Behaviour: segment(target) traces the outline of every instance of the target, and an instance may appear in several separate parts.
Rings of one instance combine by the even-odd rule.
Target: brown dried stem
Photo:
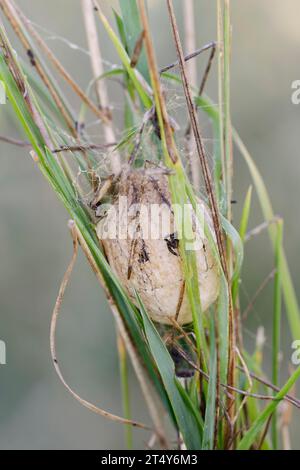
[[[172,128],[169,121],[166,105],[163,95],[160,79],[153,47],[149,25],[144,0],[138,0],[141,21],[144,32],[144,36],[145,46],[147,54],[150,74],[151,80],[153,87],[156,108],[160,109],[167,150],[167,151],[172,162],[174,165],[178,160],[177,150],[174,144]]]
[[[82,405],[95,413],[111,420],[122,424],[129,425],[143,429],[151,430],[151,428],[141,423],[123,418],[108,412],[87,401],[79,396],[67,383],[62,373],[58,362],[56,348],[56,335],[57,323],[62,302],[68,284],[77,258],[78,250],[78,240],[76,228],[74,221],[70,220],[69,225],[73,241],[73,250],[72,257],[61,283],[58,295],[52,315],[50,331],[50,344],[51,356],[56,373],[64,386],[73,397]]]
[[[31,59],[31,62],[34,66],[38,74],[45,85],[49,91],[56,105],[65,121],[68,128],[73,136],[73,137],[77,137],[77,134],[72,117],[68,113],[63,105],[59,96],[48,77],[48,76],[43,66],[37,57]],[[0,0],[0,6],[7,19],[11,25],[14,31],[27,53],[30,54],[31,46],[25,35],[22,30],[20,19],[15,8],[9,0]]]
[[[19,8],[15,6],[15,9],[18,15],[21,19],[24,25],[28,32],[31,36],[33,38],[49,60],[73,90],[79,97],[100,120],[105,124],[109,124],[110,120],[106,112],[100,109],[94,104],[80,87],[74,80],[69,73],[53,53],[48,46],[23,13]]]

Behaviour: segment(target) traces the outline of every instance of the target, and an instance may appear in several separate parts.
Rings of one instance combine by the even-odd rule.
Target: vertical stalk
[[[195,4],[194,0],[185,0],[182,4],[182,9],[184,24],[184,39],[185,51],[187,54],[192,53],[197,49],[196,44],[195,15]],[[195,190],[199,191],[200,187],[200,168],[195,149],[195,141],[193,136],[190,131],[186,137],[186,152],[189,159],[191,170],[191,178]],[[192,87],[197,87],[197,73],[196,60],[191,60],[186,63],[187,76]]]
[[[230,0],[217,0],[217,17],[219,52],[218,65],[219,79],[218,83],[219,93],[219,116],[220,146],[222,166],[222,177],[225,188],[226,198],[226,211],[229,222],[232,217],[231,210],[232,188],[232,178],[233,174],[232,169],[233,160],[232,149],[232,136],[230,110],[230,58],[231,36],[230,13]],[[230,344],[228,368],[228,384],[235,384],[235,353],[236,337],[240,337],[241,334],[238,327],[239,323],[237,316],[240,312],[235,312],[231,294],[231,284],[230,280],[232,271],[232,251],[228,240],[227,242],[227,251],[226,255],[228,288],[230,297],[229,300],[230,305],[229,310],[229,338]],[[227,401],[227,410],[230,421],[234,420],[234,400],[229,397]],[[225,446],[231,441],[230,434],[234,433],[234,429],[230,429],[230,424],[227,422],[225,433]]]
[[[95,84],[98,101],[100,109],[106,113],[109,109],[109,98],[105,82],[97,80],[103,73],[102,57],[98,37],[93,1],[91,0],[81,0],[83,14],[89,50],[90,51],[91,63],[94,79],[96,80]],[[116,140],[112,122],[110,121],[103,126],[104,137],[106,143],[115,142]],[[111,168],[114,175],[118,175],[121,170],[121,163],[118,151],[114,151],[110,157]]]
[[[275,254],[275,268],[276,270],[274,280],[274,294],[273,315],[273,319],[272,364],[272,381],[275,386],[278,386],[279,382],[279,367],[280,337],[281,313],[281,307],[282,303],[281,294],[281,259],[282,255],[281,250],[282,245],[283,223],[280,219],[277,224],[277,230]],[[277,415],[277,411],[275,410],[273,415],[272,424],[272,436],[273,450],[277,450],[278,446]]]
[[[230,67],[231,45],[231,35],[230,12],[230,0],[224,0],[224,38],[223,42],[224,46],[224,148],[225,154],[226,176],[227,213],[227,217],[229,221],[231,221],[232,215],[231,211],[232,189],[233,167],[232,140],[231,120],[230,111]]]
[[[196,44],[195,13],[195,4],[194,0],[185,0],[182,4],[182,9],[184,24],[184,35],[185,39],[184,43],[186,52],[188,54],[193,53],[197,49]],[[187,62],[186,67],[187,73],[191,86],[196,87],[198,83],[197,78],[197,69],[195,60],[191,60]]]
[[[220,261],[227,284],[228,292],[228,336],[229,340],[228,353],[228,367],[227,382],[229,386],[234,387],[235,381],[235,321],[231,293],[231,283],[227,263],[227,259],[223,241],[223,235],[218,205],[211,174],[204,148],[196,114],[191,95],[190,88],[185,69],[185,62],[179,33],[173,4],[172,0],[166,0],[176,49],[180,67],[181,76],[193,132],[195,139],[197,151],[200,162],[206,189],[210,206],[219,255]],[[234,397],[230,395],[227,400],[227,406],[228,420],[226,420],[225,442],[227,446],[231,439],[233,430],[232,425],[235,414],[235,401]]]
[[[102,63],[102,57],[98,37],[93,1],[91,0],[81,0],[82,9],[87,39],[90,54],[92,71],[95,82],[96,93],[100,109],[106,113],[109,109],[109,98],[107,88],[104,81],[96,80],[102,75],[104,71]],[[130,403],[130,393],[128,383],[128,371],[127,356],[125,343],[117,327],[116,334],[119,360],[121,387],[124,417],[131,416]],[[114,151],[110,156],[111,169],[114,175],[118,175],[121,171],[121,161],[118,151]],[[103,127],[105,144],[116,140],[112,122],[110,122]],[[128,449],[133,449],[133,438],[132,427],[127,425],[125,428],[125,441]]]
[[[222,0],[217,0],[217,20],[218,42],[218,98],[219,106],[219,130],[220,150],[222,170],[222,179],[225,187],[226,183],[225,155],[224,148],[224,112],[223,108],[224,96],[223,84],[224,66],[224,58],[223,35],[223,28],[222,5]]]
[[[125,419],[130,420],[131,413],[130,400],[130,395],[128,379],[128,370],[127,357],[125,345],[124,340],[118,330],[117,333],[117,341],[119,360],[120,374],[121,386],[122,390],[123,408],[123,412]],[[128,449],[133,449],[133,437],[132,426],[128,425],[125,425],[125,439],[126,445]]]

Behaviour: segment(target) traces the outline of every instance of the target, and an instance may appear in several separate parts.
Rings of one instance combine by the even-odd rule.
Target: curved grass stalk
[[[68,284],[77,258],[78,248],[78,241],[75,224],[73,221],[69,221],[69,226],[73,241],[73,254],[62,281],[51,319],[50,338],[50,348],[52,361],[57,374],[60,380],[69,393],[83,406],[91,411],[112,421],[120,423],[129,426],[137,427],[142,429],[151,430],[151,428],[141,423],[124,418],[118,416],[104,410],[82,398],[72,389],[66,381],[63,375],[58,361],[56,349],[56,335],[57,323],[64,295]]]

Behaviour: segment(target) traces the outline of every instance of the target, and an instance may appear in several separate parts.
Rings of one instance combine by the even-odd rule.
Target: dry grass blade
[[[64,294],[76,261],[78,250],[78,238],[74,221],[70,221],[69,224],[73,241],[73,252],[72,257],[62,281],[59,292],[52,315],[50,333],[50,347],[52,360],[57,374],[63,384],[70,394],[82,405],[91,411],[106,418],[119,423],[147,430],[151,430],[150,427],[138,422],[122,418],[106,411],[87,401],[78,395],[67,383],[62,373],[57,359],[56,346],[56,336],[57,322]]]
[[[131,58],[130,65],[132,68],[136,67],[137,64],[142,50],[144,38],[144,32],[143,30],[138,38]]]

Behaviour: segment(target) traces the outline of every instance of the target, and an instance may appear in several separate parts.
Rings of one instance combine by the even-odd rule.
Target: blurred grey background
[[[68,395],[54,373],[49,354],[49,323],[59,285],[71,254],[71,243],[67,228],[67,214],[40,173],[26,150],[0,143],[0,246],[1,254],[0,277],[0,338],[7,344],[7,365],[0,368],[0,449],[115,449],[124,447],[122,427],[93,414],[83,408]],[[266,182],[276,213],[284,217],[285,246],[297,293],[300,287],[299,252],[299,131],[300,107],[291,103],[291,82],[300,78],[299,54],[300,46],[300,4],[298,0],[232,0],[233,47],[232,54],[232,120],[251,152]],[[80,256],[63,304],[58,339],[58,353],[67,380],[83,397],[114,413],[122,413],[118,366],[113,319],[95,279],[84,259]],[[44,28],[86,49],[86,42],[79,0],[16,0],[31,20]],[[266,233],[247,244],[242,291],[244,308],[274,263]],[[258,325],[266,328],[265,369],[269,369],[272,301],[272,285],[261,294],[245,325],[244,334],[249,350],[253,351]],[[160,65],[172,62],[175,56],[164,0],[150,0],[151,20]],[[47,39],[49,44],[81,86],[86,87],[91,77],[88,55],[73,49],[60,40]],[[197,47],[216,39],[216,20],[215,3],[210,0],[197,0]],[[240,156],[235,153],[235,222],[237,226],[245,194],[252,180]],[[0,134],[23,138],[22,134],[8,106],[0,106]],[[138,386],[131,374],[134,418],[149,421]],[[285,316],[282,327],[284,339],[283,350],[282,379],[287,376],[291,341]],[[114,63],[116,56],[105,34],[102,30],[100,36],[104,59]],[[216,82],[217,66],[215,62],[206,90],[217,103]],[[300,449],[299,413],[294,413],[292,436],[294,448]],[[249,226],[254,226],[262,221],[262,216],[255,196]],[[144,447],[148,434],[135,431],[135,447]],[[179,22],[182,16],[183,1],[176,1]],[[80,104],[69,91],[69,97],[77,110]],[[117,2],[102,1],[107,11]],[[18,49],[18,41],[8,28],[13,45]],[[201,70],[206,59],[200,57],[197,61]],[[208,126],[204,126],[203,133],[209,135]],[[52,34],[44,32],[46,38]]]

